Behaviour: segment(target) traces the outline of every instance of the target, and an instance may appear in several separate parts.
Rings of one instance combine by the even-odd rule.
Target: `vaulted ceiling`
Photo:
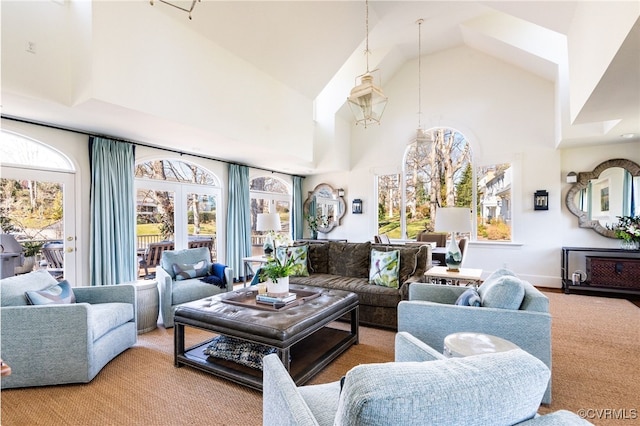
[[[604,64],[594,77],[579,79],[580,66],[590,63],[580,56],[572,70],[571,38],[586,31],[577,27],[590,24],[580,1],[373,1],[369,3],[369,42],[372,52],[373,68],[379,66],[387,80],[406,62],[416,58],[418,51],[415,21],[424,18],[422,53],[427,55],[464,45],[490,55],[555,83],[558,90],[561,125],[564,129],[557,146],[564,147],[621,141],[620,134],[633,134],[636,140],[640,139],[640,26],[638,6],[621,3],[632,11],[622,29],[615,47],[596,52]],[[151,20],[159,14],[172,23],[218,46],[312,102],[346,69],[364,69],[363,49],[365,34],[365,1],[226,1],[204,0],[195,4],[190,20],[187,13],[159,1],[135,0],[135,10]],[[106,132],[122,138],[147,139],[158,145],[175,147],[175,141],[166,137],[170,123],[163,120],[145,122],[145,132],[140,131],[141,118],[115,105],[102,104],[91,108],[56,104],[45,92],[22,88],[12,80],[2,84],[2,112],[4,116],[54,123],[91,132]],[[13,42],[27,44],[29,35],[21,34],[19,38],[5,29],[20,9],[3,7],[11,1],[3,0],[2,27],[3,50],[2,69],[4,76],[14,57],[5,57],[5,43]],[[243,159],[247,164],[261,164],[258,156],[264,154],[246,147],[229,160]],[[195,122],[179,128],[185,138],[201,138],[208,131]],[[196,79],[206,84],[208,76],[195,69],[184,79]],[[220,151],[209,151],[205,145],[197,147],[201,154],[221,157]],[[173,4],[189,9],[192,2],[177,0]],[[62,6],[76,0],[45,0]],[[245,125],[246,117],[238,117],[238,125]],[[601,21],[608,24],[607,15]]]

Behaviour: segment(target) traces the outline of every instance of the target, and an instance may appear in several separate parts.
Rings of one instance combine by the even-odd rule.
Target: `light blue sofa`
[[[503,300],[505,296],[504,291],[516,287],[522,292],[521,301],[516,302],[517,308],[509,309],[488,306],[476,307],[455,305],[456,300],[467,288],[463,287],[422,283],[413,283],[409,289],[409,300],[400,302],[398,308],[398,331],[405,331],[439,351],[443,352],[444,338],[450,334],[460,332],[475,332],[497,336],[512,342],[542,361],[551,371],[551,316],[549,312],[549,301],[547,297],[528,282],[521,280],[510,270],[500,269],[490,275],[478,289],[481,294],[489,288],[491,283],[497,283],[496,288],[503,291],[500,295]],[[551,378],[542,402],[548,405],[551,401]]]
[[[0,280],[1,316],[1,357],[12,368],[12,374],[1,379],[2,388],[10,388],[90,382],[106,364],[119,354],[135,344],[137,339],[135,286],[131,285],[120,285],[93,287],[73,287],[76,303],[48,305],[28,305],[24,292],[34,290],[42,290],[58,283],[45,269]]]
[[[359,365],[347,372],[342,387],[339,381],[326,384],[297,387],[275,353],[263,358],[263,425],[297,425],[301,426],[322,425],[436,425],[495,426],[520,424],[529,426],[542,425],[587,425],[592,424],[567,411],[557,411],[540,417],[537,412],[550,375],[549,369],[535,357],[520,349],[504,352],[479,355],[462,358],[444,358],[440,353],[407,333],[398,332],[395,345],[396,362],[390,363]]]
[[[225,288],[200,281],[200,277],[182,280],[176,280],[173,264],[192,265],[204,260],[211,263],[211,255],[208,247],[201,247],[188,249],[163,251],[161,258],[160,266],[156,268],[156,277],[158,284],[160,299],[160,308],[163,326],[168,329],[174,326],[174,314],[178,305],[233,290],[233,270],[225,265],[215,264],[224,267]]]

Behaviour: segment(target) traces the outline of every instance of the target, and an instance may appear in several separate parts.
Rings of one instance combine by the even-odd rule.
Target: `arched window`
[[[136,164],[137,245],[139,251],[144,252],[151,243],[167,242],[172,243],[175,249],[204,246],[210,247],[213,261],[218,261],[218,234],[222,228],[217,216],[221,195],[220,180],[214,175],[198,165],[180,160],[164,159],[140,162]]]
[[[291,201],[291,190],[290,186],[280,179],[276,177],[256,177],[250,180],[251,227],[252,241],[252,255],[258,255],[262,254],[262,247],[266,233],[256,231],[257,214],[261,213],[278,213],[281,224],[281,230],[275,234],[282,242],[288,241],[291,237],[290,223]]]
[[[425,139],[408,145],[405,153],[402,174],[378,175],[376,183],[378,198],[378,234],[386,234],[395,239],[414,239],[423,230],[433,231],[436,208],[442,206],[472,208],[477,198],[477,208],[473,208],[477,215],[477,230],[476,239],[485,240],[510,241],[511,237],[511,169],[510,164],[502,164],[477,167],[474,173],[470,146],[464,135],[454,129],[448,128],[433,128],[425,132]]]
[[[8,131],[2,129],[1,133],[0,154],[0,161],[3,166],[7,166],[12,165],[24,167],[31,167],[41,169],[74,172],[75,168],[70,160],[60,152],[49,146],[40,142],[22,135]]]
[[[426,140],[414,142],[407,147],[403,168],[404,172],[405,216],[405,228],[407,238],[414,239],[418,233],[425,229],[433,231],[436,207],[442,206],[471,207],[472,203],[471,154],[469,145],[465,137],[461,133],[449,128],[434,128],[425,132]]]

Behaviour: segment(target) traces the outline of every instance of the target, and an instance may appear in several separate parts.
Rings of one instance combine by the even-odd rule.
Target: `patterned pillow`
[[[231,361],[253,368],[262,370],[262,358],[269,354],[278,352],[275,348],[260,344],[222,335],[219,335],[213,339],[207,347],[203,350],[204,354],[211,357],[223,359]]]
[[[328,273],[329,243],[318,243],[308,244],[308,266],[309,270],[313,273],[320,273],[324,274]]]
[[[399,269],[400,263],[399,250],[385,251],[380,251],[373,249],[371,252],[371,261],[369,275],[369,279],[370,283],[393,288],[399,288]]]
[[[293,268],[292,276],[303,276],[305,277],[309,276],[307,265],[308,251],[308,245],[302,245],[300,246],[293,246],[287,247],[281,246],[277,248],[276,253],[277,258],[283,263],[289,258],[293,258],[292,270]]]
[[[209,273],[210,266],[209,261],[203,260],[195,264],[181,264],[175,263],[172,265],[177,281],[190,279],[194,278],[207,276]]]
[[[28,301],[32,305],[64,304],[76,303],[76,298],[70,285],[65,279],[64,281],[39,291],[28,291],[24,293]]]
[[[328,269],[327,273],[334,275],[340,275],[344,277],[353,277],[355,278],[366,277],[370,269],[371,262],[370,255],[372,249],[370,241],[358,243],[350,243],[329,241],[328,264]]]
[[[478,292],[475,288],[469,288],[462,293],[458,298],[455,303],[455,305],[466,306],[472,306],[477,307],[481,306],[481,299]]]

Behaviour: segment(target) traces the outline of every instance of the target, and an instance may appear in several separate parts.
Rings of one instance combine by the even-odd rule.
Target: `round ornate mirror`
[[[598,233],[608,238],[616,238],[613,230],[609,229],[618,222],[618,216],[630,216],[633,210],[636,216],[639,211],[638,207],[639,199],[638,195],[640,188],[640,166],[632,161],[624,159],[612,159],[599,164],[592,172],[579,172],[577,182],[573,184],[566,196],[565,202],[571,213],[578,217],[580,228],[591,228]]]
[[[318,231],[324,233],[328,233],[340,224],[340,222],[346,211],[346,206],[343,197],[338,194],[338,191],[329,185],[324,183],[316,186],[314,190],[310,192],[303,205],[305,217],[310,216],[320,218],[319,222]]]

